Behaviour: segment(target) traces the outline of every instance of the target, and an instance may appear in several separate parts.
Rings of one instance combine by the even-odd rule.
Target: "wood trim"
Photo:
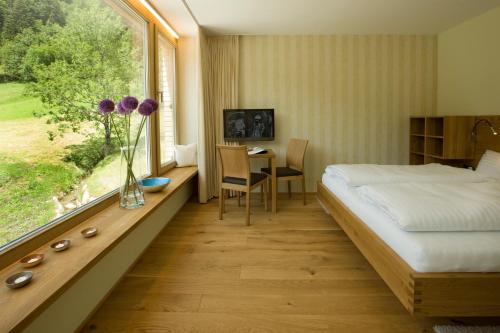
[[[415,271],[353,213],[330,191],[322,183],[318,181],[318,199],[386,283],[407,310],[412,314],[449,317],[460,316],[500,316],[500,273],[455,273],[451,272],[439,273],[420,273]]]
[[[126,271],[113,285],[106,293],[104,296],[93,309],[85,318],[74,332],[81,332],[85,327],[89,321],[105,302],[116,288],[124,279],[127,275],[134,267],[137,263],[143,256],[146,251],[148,250],[150,245],[156,241],[161,234],[161,232],[159,232],[150,243],[149,246],[146,246],[137,257]]]
[[[413,271],[403,260],[376,235],[355,215],[332,193],[320,181],[317,186],[318,190],[318,198],[322,204],[328,208],[330,214],[339,225],[358,248],[408,311],[413,314],[413,305],[414,301],[411,275]]]
[[[162,32],[177,48],[177,39],[168,32],[163,26],[138,0],[122,0],[124,1],[137,11],[142,17],[151,23],[149,24],[154,24],[160,32]],[[162,18],[169,23],[172,26],[168,20],[164,17]],[[149,4],[153,7],[154,7],[151,3]]]
[[[177,101],[178,95],[177,70],[177,53],[178,51],[177,44],[172,42],[163,32],[157,30],[155,34],[156,47],[155,47],[155,86],[156,88],[155,93],[155,97],[158,98],[160,89],[159,88],[159,77],[160,76],[156,75],[159,71],[158,40],[158,35],[161,34],[170,41],[174,49],[174,106],[173,110],[174,114],[174,122],[175,126],[174,131],[174,144],[177,144],[178,140],[177,121]],[[176,162],[175,159],[171,161],[164,165],[162,165],[161,158],[160,124],[160,115],[158,111],[156,114],[156,123],[157,121],[156,130],[156,138],[157,146],[156,150],[157,156],[156,164],[159,173],[164,173],[176,166]]]
[[[150,34],[149,38],[150,42],[149,56],[150,62],[150,97],[158,101],[158,83],[159,85],[158,72],[158,29],[156,25],[151,25]],[[151,133],[150,137],[151,147],[151,162],[152,174],[157,177],[161,172],[160,167],[160,145],[159,122],[160,120],[159,111],[154,113],[152,118],[151,116],[150,129]]]
[[[48,248],[53,239],[36,250],[37,253],[44,253],[46,257],[44,263],[31,269],[34,273],[34,281],[25,288],[14,291],[4,287],[0,289],[0,306],[2,310],[2,321],[0,321],[0,331],[20,331],[53,302],[66,290],[139,225],[160,205],[171,197],[182,186],[194,177],[197,173],[197,167],[174,168],[166,175],[172,178],[172,182],[165,191],[157,193],[146,193],[146,206],[131,210],[122,209],[115,204],[108,207],[65,233],[58,238],[72,240],[72,245],[66,252],[54,253]],[[9,276],[23,268],[16,262],[0,271],[0,279],[4,280]],[[82,229],[93,225],[98,228],[99,233],[95,238],[85,239],[79,234]]]
[[[27,255],[44,244],[84,221],[95,215],[112,204],[118,201],[118,192],[110,197],[105,199],[69,218],[58,223],[39,233],[34,235],[30,238],[19,244],[5,250],[0,256],[0,270],[1,270],[16,261]]]

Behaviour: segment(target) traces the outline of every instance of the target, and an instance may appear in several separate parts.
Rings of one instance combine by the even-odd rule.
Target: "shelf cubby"
[[[411,152],[410,155],[410,163],[411,165],[415,165],[424,164],[425,160],[424,162],[425,157],[424,154],[416,153]]]
[[[443,158],[443,138],[427,137],[425,139],[425,154],[430,156],[439,158]]]
[[[444,117],[429,117],[425,119],[425,135],[431,137],[443,137],[444,131]]]
[[[412,119],[411,117],[410,129],[410,133],[413,135],[425,135],[425,118],[423,117],[413,117]]]
[[[412,135],[410,138],[410,150],[411,152],[424,154],[425,150],[424,151],[425,145],[425,137],[423,136],[418,136]]]
[[[470,116],[447,116],[443,117],[410,117],[410,134],[409,147],[410,153],[409,160],[410,164],[422,164],[435,162],[445,164],[463,164],[463,162],[473,158],[473,151],[471,143],[469,139],[470,132],[474,124],[474,117]]]

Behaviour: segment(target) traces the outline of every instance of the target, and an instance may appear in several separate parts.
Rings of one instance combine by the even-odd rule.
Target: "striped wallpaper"
[[[306,158],[307,191],[315,191],[315,183],[319,180],[326,165],[334,163],[363,163],[406,164],[408,160],[409,115],[434,115],[436,111],[436,66],[437,40],[434,36],[364,35],[336,35],[332,36],[240,36],[239,107],[244,108],[275,108],[276,126],[276,138],[275,142],[250,143],[272,148],[279,154],[278,163],[283,165],[288,138],[308,138],[310,142]]]

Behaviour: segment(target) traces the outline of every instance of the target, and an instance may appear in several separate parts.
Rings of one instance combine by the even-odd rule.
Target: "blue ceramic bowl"
[[[160,177],[156,177],[154,178],[147,178],[142,180],[142,183],[144,192],[157,192],[161,191],[168,186],[168,185],[171,181],[171,179],[169,178]]]

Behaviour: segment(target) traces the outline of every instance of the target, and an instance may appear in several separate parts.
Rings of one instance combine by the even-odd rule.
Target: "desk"
[[[266,149],[266,153],[255,154],[249,155],[249,159],[257,159],[259,158],[268,159],[268,167],[272,170],[271,181],[271,199],[272,203],[271,205],[272,209],[272,213],[276,213],[277,209],[277,189],[276,166],[276,155],[272,149]]]

